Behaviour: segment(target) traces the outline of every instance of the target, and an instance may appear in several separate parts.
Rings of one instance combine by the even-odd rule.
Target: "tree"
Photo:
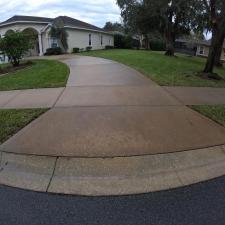
[[[104,30],[109,31],[113,31],[124,32],[124,28],[122,24],[116,22],[114,23],[110,22],[106,22],[105,26],[103,28]]]
[[[225,0],[212,0],[206,1],[208,0],[203,0],[203,3],[209,15],[209,20],[211,25],[212,35],[211,47],[210,48],[208,58],[204,70],[205,75],[208,74],[207,76],[211,78],[212,77],[217,79],[221,79],[216,75],[212,76],[215,63],[216,63],[216,57],[218,57],[218,55],[221,55],[222,47],[225,35]]]
[[[68,34],[65,28],[64,27],[63,21],[60,20],[62,19],[58,19],[57,21],[56,19],[52,26],[50,31],[50,35],[52,38],[56,38],[62,45],[62,46],[67,53],[68,47]]]
[[[140,33],[146,36],[151,32],[158,31],[164,35],[166,42],[166,55],[170,56],[174,56],[174,43],[176,38],[182,34],[188,34],[192,27],[192,21],[195,17],[195,11],[194,9],[197,1],[191,0],[153,0],[141,0],[143,1],[135,0],[117,0],[118,5],[121,9],[121,14],[125,22],[125,24],[132,28],[135,32]]]
[[[10,61],[14,67],[19,66],[20,62],[22,58],[28,51],[32,46],[33,40],[29,35],[25,34],[22,32],[13,32],[15,33],[10,33],[5,35],[5,37],[1,38],[0,41],[0,51],[1,51],[6,55],[7,55]]]

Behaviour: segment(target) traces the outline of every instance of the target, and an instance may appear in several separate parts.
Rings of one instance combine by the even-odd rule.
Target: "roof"
[[[60,19],[64,24],[64,26],[79,27],[77,28],[87,29],[99,31],[105,32],[104,30],[98,27],[82,21],[69,17],[65,16],[60,16],[54,19]]]
[[[200,45],[209,46],[211,46],[211,38],[210,40],[205,41],[201,41],[197,43]],[[223,47],[225,50],[225,41],[224,39]]]
[[[0,24],[1,25],[2,25],[15,22],[37,22],[50,23],[55,19],[44,17],[40,17],[26,16],[16,15],[12,17],[5,21],[1,23]]]
[[[98,27],[82,21],[69,17],[65,16],[61,16],[54,18],[40,17],[30,16],[16,15],[1,23],[0,22],[0,26],[2,26],[6,25],[10,23],[27,22],[31,22],[44,23],[49,24],[47,23],[52,23],[57,20],[60,20],[63,24],[64,26],[71,27],[79,28],[89,30],[93,30],[97,31],[106,32],[106,31]]]

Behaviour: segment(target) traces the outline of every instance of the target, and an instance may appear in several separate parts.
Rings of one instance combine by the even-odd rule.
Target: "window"
[[[89,46],[93,45],[92,44],[92,36],[93,35],[89,34]]]
[[[57,38],[50,38],[50,44],[51,48],[53,48],[58,47],[58,43]]]
[[[103,44],[103,36],[101,34],[101,47]]]
[[[199,53],[200,55],[204,55],[204,46],[200,46],[199,49]]]

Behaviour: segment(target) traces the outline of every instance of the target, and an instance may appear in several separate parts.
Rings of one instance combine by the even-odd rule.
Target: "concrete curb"
[[[146,193],[181,187],[215,178],[220,176],[225,175],[225,145],[220,146],[184,152],[134,157],[112,158],[62,158],[38,156],[20,155],[9,153],[0,153],[0,184],[16,187],[29,190],[54,193],[94,196],[122,195]]]

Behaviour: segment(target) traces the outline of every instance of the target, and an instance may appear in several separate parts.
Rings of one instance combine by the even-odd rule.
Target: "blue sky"
[[[59,0],[10,0],[6,3],[4,0],[0,0],[0,21],[3,21],[15,15],[26,15],[35,16],[52,17],[56,17],[60,15],[64,15],[72,17],[86,22],[91,23],[97,26],[102,27],[104,26],[105,22],[109,21],[116,22],[116,21],[120,22],[120,10],[116,4],[116,0],[67,0],[65,1]]]

